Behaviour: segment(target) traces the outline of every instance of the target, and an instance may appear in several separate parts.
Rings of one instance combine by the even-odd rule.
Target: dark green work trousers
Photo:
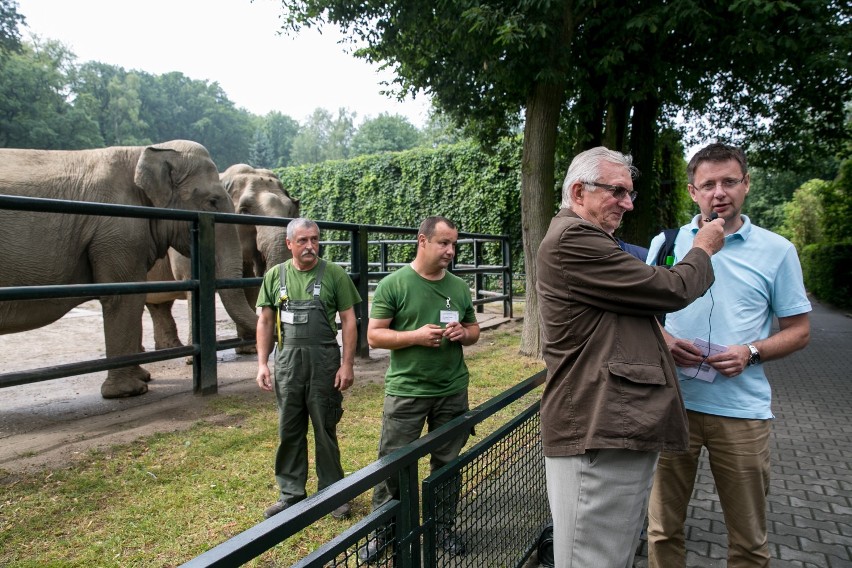
[[[316,466],[319,491],[344,477],[336,431],[336,427],[342,415],[342,393],[334,388],[334,380],[340,365],[340,348],[335,345],[285,346],[277,353],[275,365],[275,390],[278,402],[280,443],[277,451],[275,463],[275,474],[280,490],[280,500],[288,504],[293,504],[306,498],[306,484],[308,472],[307,436],[308,418],[312,423],[315,440]]]
[[[467,388],[458,393],[444,397],[407,397],[385,396],[382,427],[379,448],[379,459],[419,439],[426,424],[430,433],[469,410]],[[458,457],[470,435],[466,434],[449,441],[432,451],[430,457],[430,472],[435,471]],[[372,506],[373,511],[390,500],[399,498],[399,478],[395,475],[373,488]],[[447,527],[453,526],[458,492],[457,486],[438,512],[438,526]]]

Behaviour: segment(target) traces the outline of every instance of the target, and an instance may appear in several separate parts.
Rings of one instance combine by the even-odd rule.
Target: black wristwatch
[[[752,366],[760,363],[760,354],[758,350],[754,345],[749,343],[750,344],[746,344],[750,352],[750,355],[748,361],[747,366]]]

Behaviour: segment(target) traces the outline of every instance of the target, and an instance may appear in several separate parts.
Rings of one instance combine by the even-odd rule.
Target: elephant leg
[[[186,295],[187,303],[187,309],[188,315],[189,329],[188,344],[191,345],[194,343],[193,332],[193,308],[192,293],[188,291]],[[185,356],[184,360],[186,365],[192,365],[194,361],[193,356]]]
[[[259,287],[251,287],[243,289],[250,309],[256,310],[256,304],[259,293]],[[254,339],[256,336],[256,328],[250,328],[237,322],[237,335],[242,339]],[[257,354],[256,344],[237,347],[235,351],[239,354]]]
[[[240,321],[236,321],[237,334],[240,339],[244,339],[256,340],[256,324],[253,326]],[[256,343],[251,343],[253,344],[240,346],[235,349],[235,352],[239,354],[256,354],[257,352]],[[250,308],[254,313],[256,300],[256,295],[255,300],[249,303]]]
[[[245,338],[254,339],[256,334],[256,325],[253,327],[247,324],[243,324],[236,322],[238,337]],[[226,305],[230,305],[234,298],[241,297],[238,290],[225,290],[219,292],[220,297]],[[187,293],[188,320],[190,323],[190,332],[189,343],[193,342],[191,321],[193,316],[192,307],[192,297],[191,293]],[[256,345],[236,347],[235,352],[242,354],[252,354],[256,353]],[[188,355],[185,359],[185,363],[189,365],[193,364],[193,357]],[[242,302],[242,298],[238,301]]]
[[[148,303],[145,304],[149,312],[153,323],[155,346],[157,350],[184,346],[180,340],[176,324],[172,312],[174,300],[170,300],[165,302],[156,304]]]
[[[145,300],[145,294],[110,296],[101,298],[103,313],[106,353],[107,357],[112,357],[139,353],[142,340],[142,316]],[[108,371],[107,378],[101,386],[101,393],[104,398],[120,398],[144,394],[148,389],[147,383],[150,379],[150,373],[137,364]]]
[[[259,293],[260,287],[248,287],[243,289],[244,290],[247,301],[249,305],[252,309],[256,309],[256,304]]]
[[[256,343],[252,344],[239,346],[235,348],[235,352],[239,354],[256,354],[257,352]],[[238,328],[238,334],[241,339],[255,339],[255,331],[250,334],[244,331],[240,331]]]
[[[222,289],[218,290],[219,298],[229,317],[235,324],[237,335],[240,339],[249,340],[253,343],[249,345],[236,347],[236,352],[242,354],[252,354],[256,353],[256,345],[255,340],[257,324],[257,317],[256,308],[247,303],[245,294],[242,289],[232,288],[234,289]]]

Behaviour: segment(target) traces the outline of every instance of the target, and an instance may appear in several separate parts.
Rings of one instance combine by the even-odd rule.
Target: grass
[[[165,567],[178,565],[262,521],[262,510],[278,497],[272,467],[277,441],[277,414],[273,400],[222,396],[215,400],[215,409],[226,417],[215,424],[200,422],[187,431],[159,434],[88,455],[64,469],[14,476],[0,470],[0,567],[132,566]],[[473,408],[542,369],[542,361],[518,356],[519,329],[497,329],[484,332],[478,348],[466,358],[471,372],[470,402]],[[375,461],[381,421],[383,390],[381,384],[358,384],[346,392],[344,416],[338,429],[344,470],[349,474]],[[365,493],[353,502],[353,519],[344,522],[325,517],[247,565],[251,566],[289,566],[370,512],[370,493]],[[474,444],[540,396],[537,390],[476,428],[478,433],[468,444]],[[312,461],[308,487],[309,494],[317,488]],[[427,474],[428,464],[422,459],[421,475]],[[313,460],[313,440],[309,440],[310,455]]]

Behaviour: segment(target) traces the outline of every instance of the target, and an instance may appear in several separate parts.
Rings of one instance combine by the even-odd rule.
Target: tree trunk
[[[603,137],[603,145],[610,149],[625,153],[626,147],[626,139],[627,127],[629,116],[629,105],[622,99],[614,101],[610,101],[607,107],[606,114],[605,129]]]
[[[601,96],[594,96],[602,91],[604,86],[602,82],[596,84],[597,78],[593,77],[591,81],[596,88],[581,90],[579,103],[575,107],[580,114],[578,119],[579,130],[573,148],[572,157],[591,148],[604,145],[604,123],[606,112],[605,99]]]
[[[540,320],[536,290],[536,253],[548,227],[555,210],[554,165],[558,123],[565,90],[560,86],[537,83],[533,88],[526,107],[521,179],[521,213],[523,244],[526,272],[526,282],[524,324],[521,338],[520,353],[527,356],[539,357],[541,353]]]
[[[624,216],[625,222],[619,233],[624,241],[645,247],[649,245],[651,239],[656,233],[659,226],[659,216],[658,211],[660,194],[659,187],[659,176],[654,167],[654,158],[656,150],[656,125],[659,108],[659,100],[649,98],[636,103],[633,108],[630,145],[634,165],[640,170],[640,175],[634,181],[634,187],[639,193],[634,210]]]
[[[662,229],[679,226],[681,221],[678,217],[680,199],[677,192],[684,190],[678,182],[678,169],[682,160],[683,150],[682,146],[678,141],[679,137],[675,140],[671,131],[666,131],[658,142],[660,163],[657,169],[660,174],[660,188],[658,222],[658,229]]]

